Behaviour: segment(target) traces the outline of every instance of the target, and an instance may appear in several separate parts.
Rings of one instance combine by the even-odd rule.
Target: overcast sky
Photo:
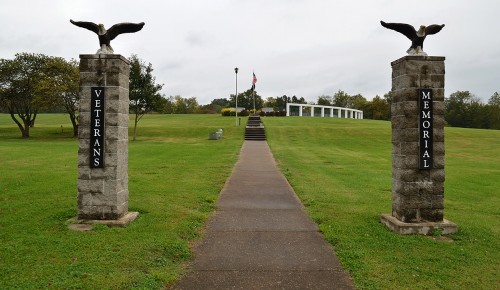
[[[315,102],[320,95],[332,95],[340,89],[350,94],[361,94],[368,99],[387,93],[391,88],[391,62],[405,55],[411,41],[399,33],[383,28],[378,21],[409,23],[414,26],[436,24],[446,24],[441,33],[425,38],[424,49],[429,55],[446,57],[446,96],[458,90],[468,90],[485,101],[495,92],[500,90],[500,22],[498,18],[500,2],[489,0],[426,0],[412,1],[390,0],[341,1],[327,0],[167,0],[163,1],[99,0],[46,0],[42,1],[22,0],[0,0],[0,58],[13,58],[17,52],[32,52],[78,60],[80,54],[94,54],[99,47],[97,37],[94,33],[70,24],[69,19],[102,23],[108,28],[118,22],[146,22],[143,30],[137,33],[119,35],[111,44],[116,53],[129,57],[133,53],[143,60],[152,63],[157,83],[164,83],[163,93],[167,96],[197,97],[199,104],[206,104],[215,98],[227,98],[235,92],[235,67],[239,67],[238,92],[251,88],[252,70],[258,78],[256,90],[263,98],[285,95],[302,97]]]

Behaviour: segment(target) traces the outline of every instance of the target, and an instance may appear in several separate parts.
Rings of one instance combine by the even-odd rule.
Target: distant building
[[[274,108],[270,107],[265,107],[261,109],[262,112],[267,113],[274,112]]]

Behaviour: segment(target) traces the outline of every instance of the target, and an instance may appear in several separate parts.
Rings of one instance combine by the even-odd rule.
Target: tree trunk
[[[133,136],[133,141],[137,140],[136,139],[136,133],[138,120],[138,116],[136,113],[135,115],[134,127]]]
[[[29,125],[26,125],[26,121],[24,120],[25,127],[22,126],[24,125],[20,123],[14,115],[15,114],[11,111],[10,110],[10,115],[14,122],[16,123],[22,134],[22,138],[29,138]],[[25,128],[26,126],[26,130]]]
[[[73,137],[78,137],[78,124],[74,124],[76,125],[73,125]]]
[[[35,124],[36,116],[37,118],[37,113],[35,112],[32,119],[31,118],[29,127],[33,128]],[[29,116],[31,115],[27,115]],[[29,118],[31,117],[27,117]]]
[[[72,123],[73,129],[73,137],[78,137],[78,128],[79,124],[78,126],[76,119],[78,117],[74,114],[70,114],[70,119]]]
[[[22,130],[22,138],[29,138],[29,125],[26,129]]]
[[[24,120],[24,130],[22,130],[23,132],[23,138],[29,138],[30,136],[30,128],[32,128],[32,123],[33,125],[34,121],[35,120],[27,118],[29,119]]]

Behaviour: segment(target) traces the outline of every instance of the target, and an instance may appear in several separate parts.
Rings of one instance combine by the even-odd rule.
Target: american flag
[[[253,73],[252,88],[252,90],[255,90],[255,85],[257,81],[257,79],[255,73]]]

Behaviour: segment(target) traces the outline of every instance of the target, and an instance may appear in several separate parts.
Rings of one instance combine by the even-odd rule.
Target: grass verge
[[[65,221],[76,215],[77,140],[71,137],[71,127],[65,115],[40,115],[30,139],[24,141],[8,115],[0,115],[0,289],[34,289],[45,288],[68,289],[157,289],[167,285],[182,275],[184,262],[190,259],[189,243],[199,237],[204,222],[213,210],[215,201],[236,160],[243,141],[243,127],[235,128],[233,118],[195,115],[148,115],[139,123],[138,140],[129,144],[129,210],[141,212],[140,218],[125,229],[96,226],[93,231],[84,233],[68,230]],[[287,118],[264,118],[269,144],[281,168],[326,238],[333,246],[344,266],[351,272],[359,289],[497,289],[500,284],[499,278],[500,186],[500,131],[446,128],[446,168],[445,217],[459,225],[459,232],[451,237],[453,241],[419,236],[399,236],[385,229],[379,222],[379,214],[391,212],[391,148],[390,123],[381,121],[291,117]],[[224,128],[224,140],[208,141],[208,132]]]
[[[78,147],[77,140],[71,137],[71,126],[66,115],[54,114],[40,114],[28,140],[21,140],[19,131],[8,115],[0,113],[0,289],[79,289],[158,289],[178,278],[183,268],[183,263],[190,258],[189,242],[199,237],[204,222],[213,210],[217,196],[235,163],[243,141],[243,127],[235,128],[234,119],[211,115],[147,115],[138,125],[138,141],[129,143],[129,211],[140,211],[140,217],[127,228],[109,228],[105,226],[95,226],[91,232],[78,232],[67,229],[66,221],[76,215],[77,153]],[[215,141],[208,140],[209,132],[224,128],[224,139]]]
[[[362,289],[496,289],[500,287],[499,273],[500,269],[500,177],[500,131],[451,128],[445,130],[446,157],[445,218],[458,224],[459,232],[451,236],[452,242],[443,239],[420,236],[400,236],[389,231],[379,222],[380,213],[391,213],[391,133],[390,122],[365,120],[287,117],[287,118],[264,118],[269,145],[283,172],[303,202],[309,214],[319,226],[327,241],[331,243],[343,264],[352,273],[356,286]]]

